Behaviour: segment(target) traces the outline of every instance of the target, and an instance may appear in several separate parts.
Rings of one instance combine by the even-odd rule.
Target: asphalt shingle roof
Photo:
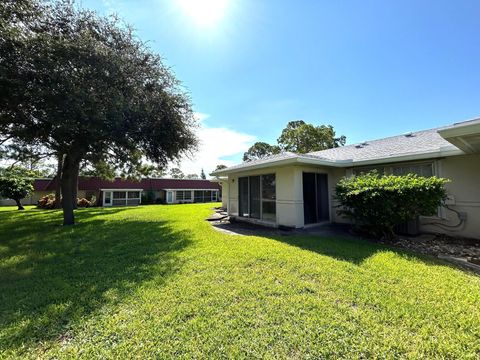
[[[315,152],[307,154],[323,159],[332,161],[345,160],[350,160],[357,161],[378,159],[404,155],[421,152],[426,153],[434,152],[448,148],[456,148],[440,136],[437,131],[442,128],[432,129],[370,141],[366,141],[365,143],[349,145],[341,147]]]
[[[213,173],[221,174],[233,171],[265,165],[270,163],[274,164],[279,161],[292,159],[303,161],[310,159],[317,160],[324,165],[332,165],[346,163],[342,166],[352,165],[356,162],[382,160],[417,154],[437,156],[443,151],[460,150],[442,137],[437,131],[447,128],[441,127],[432,129],[414,132],[375,140],[367,141],[363,143],[344,146],[336,148],[304,154],[297,154],[290,152],[286,152],[270,156],[257,160],[245,162]]]

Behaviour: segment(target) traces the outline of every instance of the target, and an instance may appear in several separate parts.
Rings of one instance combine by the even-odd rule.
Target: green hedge
[[[380,176],[376,171],[347,178],[340,180],[335,189],[337,199],[340,203],[340,209],[338,213],[351,219],[365,231],[376,237],[383,237],[390,238],[394,236],[394,227],[422,215],[428,216],[436,214],[438,207],[444,203],[446,196],[445,184],[450,180],[434,177],[422,177],[412,174],[403,176],[385,175]]]

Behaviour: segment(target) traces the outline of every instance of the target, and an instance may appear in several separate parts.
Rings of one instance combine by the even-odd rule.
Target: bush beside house
[[[395,226],[399,225],[415,218],[420,215],[429,216],[436,214],[439,208],[444,202],[446,198],[445,184],[450,180],[434,177],[422,177],[412,174],[403,176],[385,175],[380,176],[377,171],[348,178],[343,178],[336,186],[335,190],[337,199],[340,203],[340,209],[338,213],[351,219],[364,231],[376,237],[393,238]]]

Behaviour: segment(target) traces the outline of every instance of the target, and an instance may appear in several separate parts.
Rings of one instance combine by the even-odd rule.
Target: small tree
[[[11,199],[15,201],[18,208],[18,210],[25,210],[21,203],[22,198],[23,199],[33,192],[34,189],[33,184],[34,173],[25,169],[17,167],[12,168],[0,170],[0,196],[2,197]]]
[[[398,225],[413,219],[420,215],[432,216],[443,203],[446,197],[445,185],[448,181],[447,179],[432,177],[422,177],[412,174],[401,176],[388,175],[380,176],[376,171],[348,178],[344,178],[337,183],[335,191],[341,207],[338,213],[351,219],[364,230],[376,237],[392,238],[394,234],[394,228]]]
[[[191,173],[193,174],[188,174],[184,177],[187,179],[199,179],[199,176],[197,174]]]
[[[206,179],[206,176],[204,171],[202,167],[201,171],[200,178],[204,180]]]

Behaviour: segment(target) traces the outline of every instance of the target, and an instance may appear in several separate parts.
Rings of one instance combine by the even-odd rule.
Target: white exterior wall
[[[303,193],[303,172],[323,173],[328,174],[328,178],[329,198],[332,199],[335,185],[338,180],[345,174],[345,170],[325,167],[301,166],[293,165],[289,166],[263,169],[255,171],[248,171],[229,175],[228,182],[228,191],[224,192],[224,200],[228,205],[228,214],[234,216],[238,216],[238,177],[270,174],[274,173],[276,176],[276,225],[300,228],[304,226]],[[330,221],[336,221],[338,220],[334,206],[337,205],[330,200]]]
[[[228,209],[228,200],[229,184],[228,180],[224,181],[221,181],[220,184],[222,188],[222,207],[226,209]]]
[[[448,194],[453,196],[454,199],[449,207],[457,211],[466,213],[467,217],[463,225],[457,228],[452,228],[430,225],[426,224],[433,222],[438,222],[452,226],[459,223],[458,217],[455,212],[450,211],[446,209],[442,211],[441,218],[437,217],[426,217],[421,219],[421,230],[425,232],[442,233],[454,236],[461,236],[480,239],[480,154],[473,155],[465,155],[449,157],[443,159],[437,160],[437,175],[452,180],[446,186]]]

